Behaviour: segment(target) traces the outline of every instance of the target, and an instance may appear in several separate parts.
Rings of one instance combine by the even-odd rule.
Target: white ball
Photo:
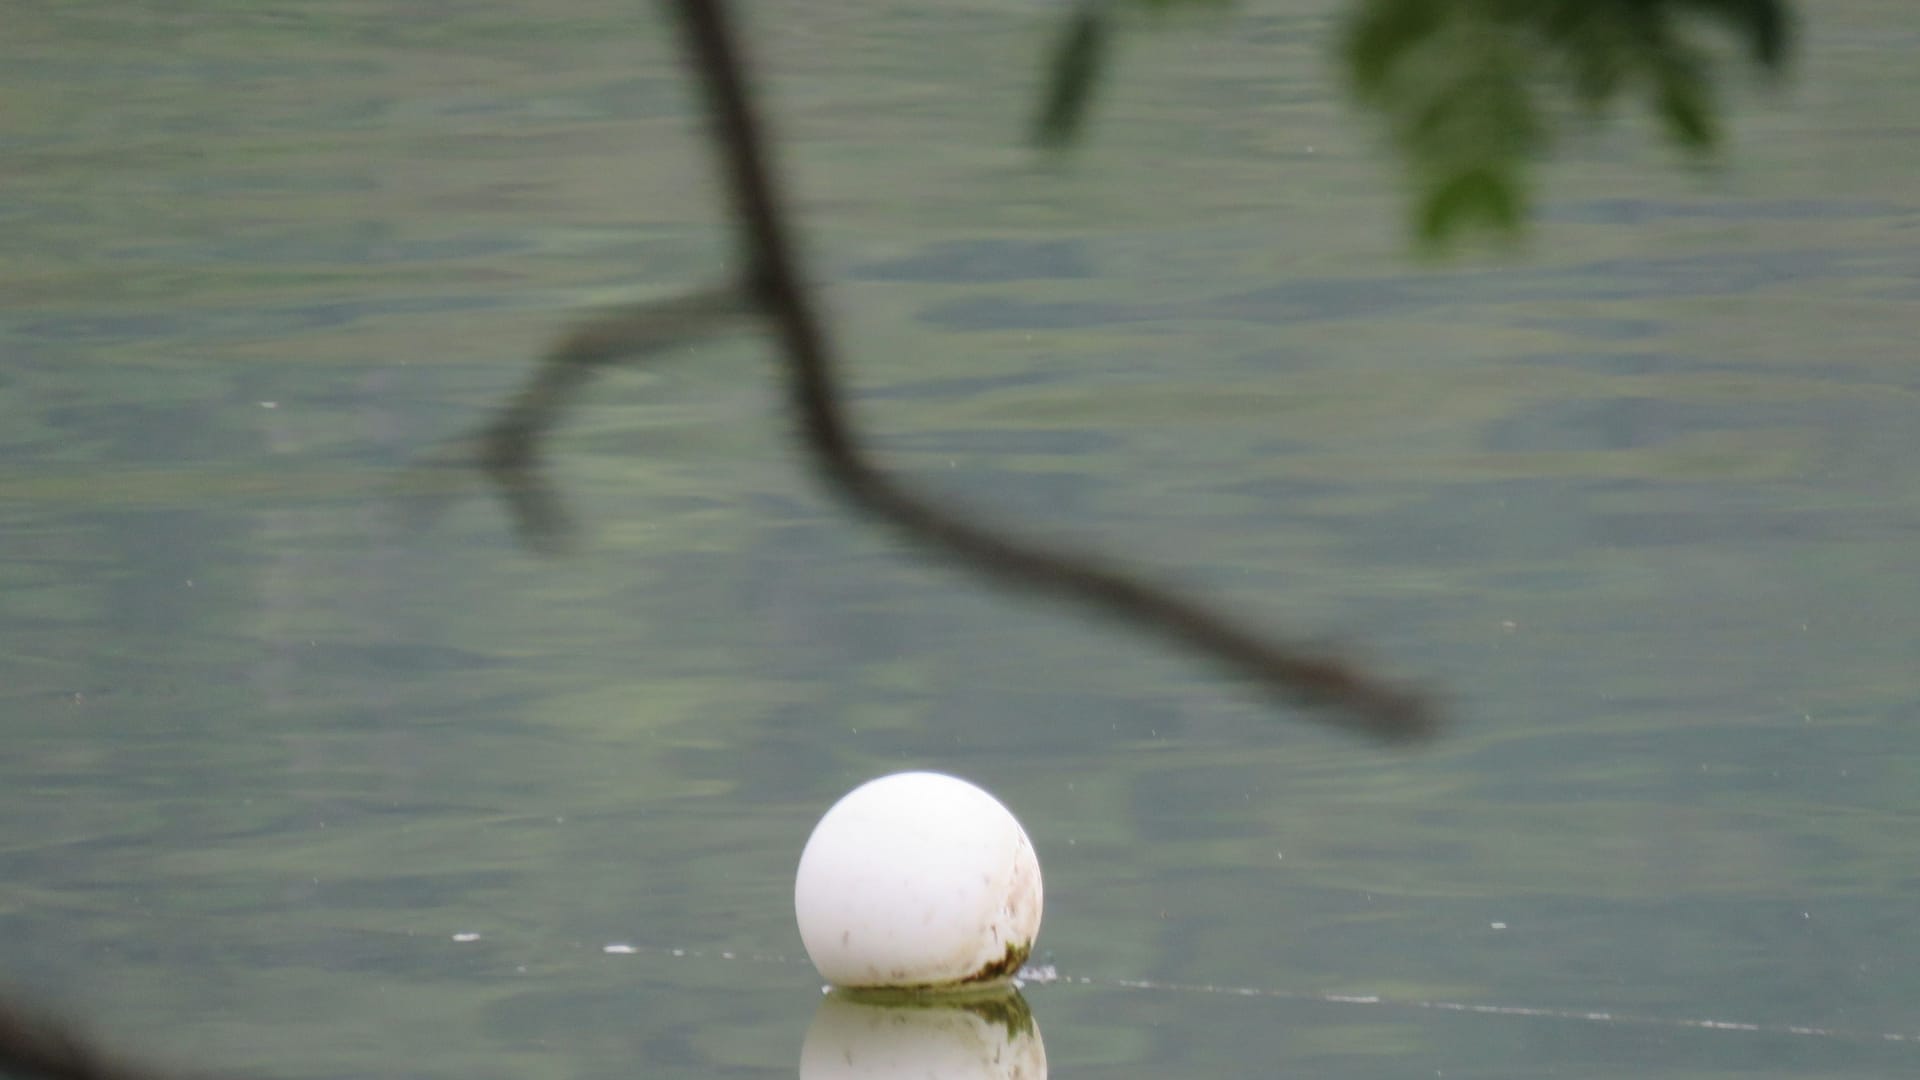
[[[948,775],[911,771],[871,780],[839,800],[817,824],[801,857],[794,891],[797,922],[808,956],[828,983],[845,988],[965,988],[1011,979],[1029,955],[1041,921],[1043,894],[1039,861],[1025,832],[1007,808],[981,788]]]

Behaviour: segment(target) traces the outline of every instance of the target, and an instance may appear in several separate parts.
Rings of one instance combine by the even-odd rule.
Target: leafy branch
[[[1772,79],[1786,73],[1794,38],[1794,21],[1785,0],[1358,0],[1343,29],[1342,62],[1353,97],[1382,117],[1412,181],[1414,233],[1428,249],[1442,249],[1473,232],[1497,237],[1517,235],[1528,219],[1528,167],[1553,144],[1570,110],[1590,123],[1604,121],[1623,98],[1639,98],[1673,146],[1696,159],[1708,158],[1722,145],[1712,35],[1733,38],[1753,66]],[[1065,19],[1048,62],[1047,87],[1035,125],[1036,142],[1063,148],[1081,138],[1096,89],[1107,71],[1117,23],[1133,11],[1221,7],[1223,0],[1084,0]]]
[[[803,449],[831,493],[916,543],[999,584],[1066,600],[1186,646],[1291,702],[1319,706],[1321,720],[1388,740],[1430,735],[1437,721],[1428,701],[1336,656],[1312,653],[1261,631],[1194,597],[1127,572],[1093,552],[1045,545],[984,523],[925,495],[876,464],[847,415],[825,326],[813,306],[772,162],[773,147],[750,94],[748,72],[727,4],[720,0],[675,0],[671,4],[702,92],[742,254],[740,278],[668,300],[621,309],[586,323],[552,350],[523,390],[474,441],[441,459],[479,466],[495,481],[528,542],[551,550],[569,533],[564,512],[539,462],[546,437],[594,370],[651,356],[748,315],[758,316],[780,346]],[[1354,95],[1387,118],[1393,140],[1416,182],[1416,232],[1428,245],[1440,247],[1472,228],[1511,236],[1527,218],[1525,168],[1555,135],[1555,115],[1540,99],[1560,93],[1597,118],[1629,91],[1643,94],[1672,142],[1695,155],[1713,151],[1719,139],[1710,55],[1697,39],[1708,24],[1741,35],[1754,62],[1769,72],[1783,71],[1792,34],[1784,0],[1360,0],[1346,28],[1344,56]],[[1108,67],[1115,21],[1122,12],[1224,7],[1224,0],[1084,0],[1067,16],[1052,56],[1034,134],[1043,145],[1067,146],[1081,135],[1093,94]]]

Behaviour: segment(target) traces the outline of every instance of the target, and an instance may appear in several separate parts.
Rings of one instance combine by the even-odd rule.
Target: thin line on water
[[[1365,1006],[1462,1014],[1543,1019],[1595,1024],[1754,1034],[1920,1045],[1920,1034],[1866,1031],[1793,1024],[1769,1024],[1702,1018],[1671,1018],[1612,1011],[1418,999],[1398,999],[1372,995],[1321,994],[1256,987],[1182,983],[1122,978],[1099,978],[1061,973],[1053,964],[1024,967],[1015,978],[1016,987],[1064,986],[1160,993],[1181,993],[1303,1002],[1344,1006]],[[715,959],[785,966],[806,965],[804,958],[774,954],[708,949],[665,948],[617,942],[602,946],[601,952],[611,955],[653,954],[680,959]]]
[[[1713,1019],[1671,1018],[1609,1011],[1416,999],[1395,999],[1372,995],[1317,994],[1256,987],[1174,983],[1134,979],[1103,979],[1065,975],[1049,965],[1021,970],[1017,980],[1023,986],[1059,984],[1154,992],[1188,993],[1310,1002],[1335,1005],[1413,1009],[1442,1012],[1549,1019],[1600,1024],[1780,1035],[1920,1045],[1920,1034],[1861,1031],[1805,1025],[1775,1025]]]

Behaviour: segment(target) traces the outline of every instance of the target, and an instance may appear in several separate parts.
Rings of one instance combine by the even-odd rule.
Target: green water
[[[1018,146],[1046,21],[1029,3],[760,5],[754,25],[863,419],[895,467],[1049,537],[1098,541],[1298,634],[1357,644],[1389,670],[1443,690],[1459,725],[1430,751],[1393,755],[1274,716],[1202,666],[922,563],[824,501],[793,454],[763,346],[741,338],[610,379],[554,446],[556,472],[586,526],[577,556],[552,562],[515,550],[499,508],[477,496],[423,535],[393,513],[408,462],[486,413],[576,310],[714,276],[730,252],[671,44],[648,4],[606,3],[69,3],[9,10],[0,60],[0,842],[0,977],[136,1049],[230,1074],[285,1078],[792,1075],[819,996],[790,921],[790,874],[813,817],[860,779],[900,767],[941,767],[985,782],[1027,822],[1049,875],[1043,957],[1072,979],[1028,991],[1057,1076],[1900,1076],[1919,1067],[1920,1004],[1920,947],[1911,931],[1920,793],[1920,367],[1920,148],[1907,0],[1820,3],[1789,95],[1733,89],[1734,156],[1716,173],[1679,170],[1633,125],[1564,146],[1528,250],[1446,269],[1411,263],[1393,169],[1332,88],[1329,4],[1253,4],[1237,21],[1133,39],[1086,153],[1048,170]],[[1634,1014],[1638,1024],[1410,1008],[1420,1000]],[[1683,1028],[1698,1018],[1844,1029],[1837,1037]],[[1163,987],[1258,987],[1262,997]]]

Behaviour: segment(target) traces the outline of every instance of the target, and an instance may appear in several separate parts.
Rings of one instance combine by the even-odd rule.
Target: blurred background
[[[555,475],[585,525],[576,556],[550,561],[517,550],[500,507],[479,490],[429,532],[395,511],[413,460],[487,416],[578,311],[715,278],[733,252],[669,26],[650,4],[590,1],[12,4],[0,64],[0,981],[162,1060],[266,1078],[790,1075],[819,994],[791,923],[791,872],[812,821],[844,790],[882,771],[938,767],[987,785],[1023,818],[1049,874],[1041,959],[1090,982],[1028,992],[1055,1073],[1086,1076],[1883,1077],[1920,1069],[1920,1013],[1920,940],[1910,933],[1920,844],[1920,366],[1920,132],[1912,67],[1920,30],[1904,0],[1810,2],[1797,75],[1786,94],[1730,80],[1730,154],[1718,170],[1683,169],[1635,119],[1560,146],[1525,247],[1442,265],[1413,258],[1404,186],[1374,124],[1344,103],[1332,56],[1338,0],[1280,0],[1127,38],[1083,150],[1052,166],[1022,145],[1057,7],[1010,1],[753,4],[749,25],[859,414],[888,463],[938,491],[1050,539],[1096,543],[1292,633],[1341,644],[1444,694],[1456,726],[1428,750],[1392,753],[1295,722],[1182,655],[929,564],[823,499],[795,452],[768,347],[746,334],[604,379],[551,447]],[[1614,1012],[1649,1025],[1328,1003],[1328,993]],[[1846,1029],[1835,1037],[1683,1028],[1697,1018]],[[1264,998],[1121,986],[1122,980],[1265,988]]]

